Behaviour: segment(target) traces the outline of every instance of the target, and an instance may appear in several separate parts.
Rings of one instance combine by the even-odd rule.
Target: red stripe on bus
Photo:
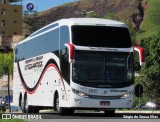
[[[49,64],[45,69],[45,70],[42,75],[38,84],[36,88],[31,92],[26,89],[21,79],[21,82],[23,86],[23,87],[28,94],[32,94],[35,93],[35,92],[37,89],[43,78],[43,77],[48,69],[51,67],[54,67],[58,73],[60,77],[62,84],[66,95],[66,91],[63,80],[59,71],[57,67],[53,64]],[[18,71],[19,73],[19,70]]]

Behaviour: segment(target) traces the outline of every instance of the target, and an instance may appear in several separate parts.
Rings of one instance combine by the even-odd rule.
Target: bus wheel
[[[19,106],[21,109],[22,111],[22,105],[23,107],[22,100],[22,94],[20,92],[19,99]]]
[[[25,113],[32,113],[33,112],[31,106],[28,105],[28,101],[27,96],[26,94],[24,100],[24,105],[22,111]]]
[[[109,117],[113,117],[115,113],[115,109],[109,109],[104,111],[105,115],[105,116]]]
[[[66,113],[66,109],[62,107],[59,106],[59,96],[57,95],[56,99],[56,103],[55,104],[56,110],[59,115],[65,115]]]
[[[19,106],[23,113],[24,106],[24,102],[21,98],[20,102],[20,106]]]

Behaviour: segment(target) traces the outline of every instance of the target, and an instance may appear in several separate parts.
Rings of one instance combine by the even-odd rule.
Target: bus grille
[[[121,96],[102,96],[92,95],[88,95],[89,98],[93,99],[97,99],[110,100],[121,99]]]

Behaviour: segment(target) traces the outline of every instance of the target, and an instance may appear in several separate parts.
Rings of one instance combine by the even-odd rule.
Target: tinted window
[[[44,54],[50,52],[56,52],[54,51],[58,52],[59,48],[59,29],[54,29],[56,30],[53,30],[47,33],[34,38],[29,41],[28,41],[17,46],[18,54],[17,52],[16,58],[16,62],[18,59],[18,61],[30,58],[36,56]]]
[[[70,70],[69,55],[69,51],[67,47],[63,45],[66,43],[69,43],[70,38],[69,37],[69,28],[66,26],[62,26],[60,29],[60,56],[61,60],[60,61],[61,71],[64,79],[69,83],[70,81]]]
[[[58,26],[58,24],[54,24],[52,25],[47,27],[37,32],[36,32],[29,37],[32,37],[43,32],[53,28],[57,26]]]
[[[129,32],[127,28],[117,27],[98,26],[72,26],[72,40],[75,45],[84,46],[101,47],[108,47],[123,48],[127,48],[132,46],[132,45]]]
[[[112,87],[124,87],[133,84],[133,78],[134,74],[133,67],[133,55],[132,53],[122,52],[114,53],[116,52],[103,52],[97,51],[99,52],[91,51],[82,51],[76,50],[75,53],[75,63],[73,63],[73,70],[72,75],[73,81],[79,84],[82,84],[89,87],[100,87],[104,85],[109,85]]]

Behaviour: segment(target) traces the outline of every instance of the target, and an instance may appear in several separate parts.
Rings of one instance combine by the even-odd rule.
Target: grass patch
[[[148,4],[148,7],[145,13],[144,20],[141,25],[140,28],[141,30],[138,34],[137,32],[136,40],[141,40],[142,38],[146,38],[151,36],[152,35],[156,33],[160,30],[160,0],[146,0]]]

